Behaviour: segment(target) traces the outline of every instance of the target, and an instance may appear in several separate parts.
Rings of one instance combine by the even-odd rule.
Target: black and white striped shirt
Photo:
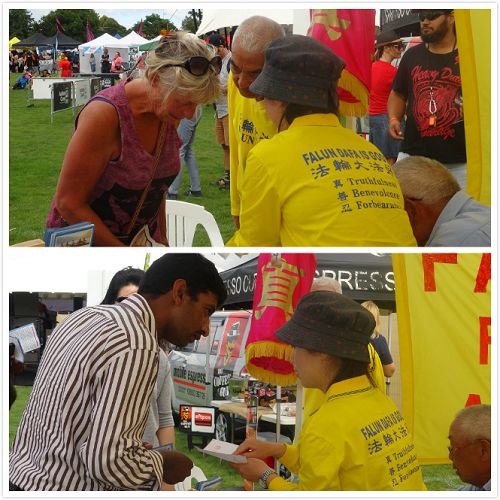
[[[158,362],[158,349],[154,316],[146,300],[138,293],[117,305],[89,307],[75,312],[56,328],[50,337],[40,364],[32,392],[21,420],[10,455],[10,481],[22,489],[32,491],[60,490],[69,491],[78,490],[103,491],[147,489],[160,489],[164,461],[159,453],[146,450],[141,443],[149,408],[150,397],[157,376]]]

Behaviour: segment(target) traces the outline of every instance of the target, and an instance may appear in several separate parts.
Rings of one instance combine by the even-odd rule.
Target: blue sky
[[[166,8],[162,9],[129,9],[125,8],[115,9],[103,9],[93,8],[100,15],[105,15],[113,18],[120,24],[124,26],[128,29],[132,27],[135,23],[151,14],[157,14],[164,19],[168,19],[180,29],[182,21],[189,11],[185,9],[168,8],[168,4],[164,4]],[[42,17],[48,14],[51,10],[55,10],[57,6],[52,9],[29,9],[33,17],[37,22]]]

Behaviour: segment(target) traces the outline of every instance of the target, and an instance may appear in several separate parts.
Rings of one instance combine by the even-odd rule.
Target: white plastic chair
[[[213,215],[202,206],[195,204],[174,200],[166,200],[166,213],[167,235],[169,246],[174,247],[183,247],[192,246],[196,228],[199,224],[204,227],[208,235],[212,247],[222,247],[224,244],[221,234]]]
[[[201,469],[194,464],[191,471],[191,475],[186,478],[183,482],[175,483],[175,491],[187,491],[192,490],[194,485],[193,486],[192,482],[194,478],[197,482],[201,481],[205,481],[207,479],[205,475]]]

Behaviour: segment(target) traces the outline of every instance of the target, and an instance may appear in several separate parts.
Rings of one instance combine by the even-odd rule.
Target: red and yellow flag
[[[316,259],[314,254],[300,254],[292,253],[273,258],[273,254],[263,254],[259,256],[253,306],[252,321],[246,347],[246,368],[252,376],[264,382],[276,385],[288,385],[296,383],[296,376],[290,361],[292,347],[278,340],[274,335],[275,331],[290,319],[300,298],[310,291],[316,268]]]
[[[375,9],[311,9],[310,14],[310,27],[308,31],[308,35],[320,41],[329,47],[337,55],[343,59],[346,65],[339,81],[338,92],[340,103],[340,112],[345,116],[362,116],[367,113],[371,74],[371,56],[374,50],[375,28]]]

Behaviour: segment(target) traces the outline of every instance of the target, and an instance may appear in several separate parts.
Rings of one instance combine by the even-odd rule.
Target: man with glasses
[[[169,342],[181,347],[209,335],[210,315],[226,301],[227,292],[214,264],[201,255],[167,253],[151,264],[142,279],[137,293],[116,304],[87,307],[73,313],[53,331],[46,345],[31,394],[18,427],[9,458],[9,490],[14,491],[97,491],[158,490],[162,482],[173,484],[182,481],[191,473],[192,460],[177,451],[150,449],[143,444],[143,437],[159,365],[159,348]]]
[[[449,451],[449,456],[454,468],[462,481],[468,484],[458,489],[465,491],[491,491],[491,406],[486,404],[467,407],[458,412],[450,427],[448,438],[450,442]]]
[[[228,81],[229,138],[230,146],[230,185],[231,211],[237,228],[239,228],[240,202],[240,189],[247,156],[249,152],[260,140],[272,137],[276,132],[276,127],[267,115],[261,100],[257,101],[255,96],[249,89],[250,85],[260,73],[264,65],[265,51],[268,46],[274,39],[284,37],[285,33],[282,27],[271,19],[261,16],[252,16],[241,23],[236,31],[232,41],[231,76]]]
[[[453,10],[411,10],[419,13],[422,43],[408,50],[403,56],[388,101],[389,133],[394,139],[402,140],[401,151],[397,160],[407,156],[419,155],[435,159],[444,164],[457,179],[461,187],[465,188],[466,176],[466,153],[460,70]],[[404,133],[400,127],[406,113],[406,127]]]

